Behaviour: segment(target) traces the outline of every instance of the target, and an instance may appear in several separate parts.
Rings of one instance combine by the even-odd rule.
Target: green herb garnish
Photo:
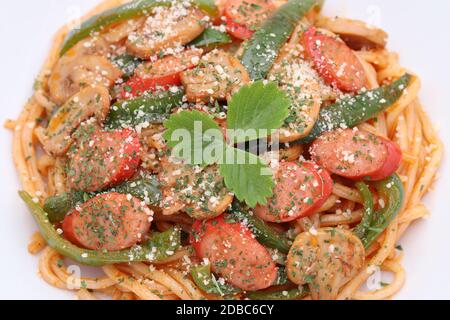
[[[206,114],[198,111],[183,111],[177,114],[173,114],[164,124],[166,130],[164,137],[172,151],[172,156],[186,160],[189,164],[205,166],[215,164],[219,165],[221,175],[224,179],[226,187],[235,194],[238,200],[245,201],[248,206],[254,207],[258,204],[265,205],[273,193],[274,184],[272,171],[262,159],[256,155],[234,147],[226,143],[223,133],[217,123]],[[243,88],[233,96],[229,106],[227,124],[227,135],[233,143],[241,143],[266,137],[272,134],[272,131],[280,127],[287,116],[290,102],[285,93],[277,87],[275,83],[264,84],[261,80]]]
[[[277,129],[282,126],[284,121],[289,115],[289,107],[291,103],[285,92],[279,89],[275,82],[271,82],[265,85],[261,80],[249,86],[245,86],[233,96],[229,104],[227,116],[227,122],[228,128],[235,130],[237,134],[231,141],[235,143],[240,143],[267,137],[270,133],[264,134],[265,130],[269,131]],[[252,133],[248,131],[254,131],[257,136],[249,136],[244,133]]]

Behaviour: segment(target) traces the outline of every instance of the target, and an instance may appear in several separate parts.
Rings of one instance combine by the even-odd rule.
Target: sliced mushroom
[[[340,35],[342,39],[346,42],[348,46],[355,50],[360,50],[363,48],[383,48],[386,46],[388,37],[387,33],[380,29],[369,25],[365,22],[337,17],[333,18],[321,17],[316,22],[316,26],[322,28],[329,30],[334,33]]]
[[[123,22],[108,29],[102,36],[108,43],[115,43],[120,42],[129,36],[133,32],[140,28],[143,24],[145,22],[145,18],[139,18],[135,19],[130,19]]]
[[[58,104],[63,104],[83,87],[89,85],[94,86],[101,85],[108,88],[112,86],[116,80],[122,76],[122,71],[116,67],[105,57],[111,52],[108,44],[104,39],[97,37],[89,38],[79,43],[71,49],[62,57],[58,60],[53,69],[48,81],[48,85],[51,99]]]
[[[142,27],[129,35],[127,43],[127,48],[129,52],[139,57],[147,59],[155,55],[160,54],[163,50],[176,48],[184,45],[190,42],[200,35],[205,30],[205,24],[201,22],[206,16],[201,10],[187,3],[177,3],[169,7],[159,7],[154,9],[154,14],[148,18]]]
[[[108,90],[103,87],[99,86],[97,87],[87,87],[83,89],[78,93],[73,96],[61,107],[56,112],[51,119],[46,130],[44,139],[44,149],[49,153],[55,156],[60,156],[66,153],[73,141],[72,134],[78,127],[83,122],[94,116],[100,122],[104,121],[109,113],[110,103],[110,98]]]
[[[247,71],[240,61],[231,55],[221,50],[213,50],[202,58],[199,64],[196,68],[186,71],[181,74],[181,79],[186,91],[187,101],[194,102],[208,102],[211,100],[224,100],[229,98],[244,85],[251,82]]]
[[[318,117],[322,103],[327,100],[332,100],[336,98],[336,91],[325,84],[321,78],[310,64],[302,58],[302,48],[298,45],[293,46],[287,45],[283,50],[280,59],[278,59],[271,71],[268,80],[277,81],[281,87],[286,91],[291,98],[292,103],[289,116],[286,120],[284,126],[280,129],[279,138],[281,143],[296,141],[306,136],[311,132]]]
[[[365,259],[365,249],[359,238],[349,231],[335,228],[326,228],[316,230],[312,228],[310,231],[298,235],[292,246],[288,255],[286,267],[289,279],[296,284],[301,285],[308,284],[310,289],[312,298],[316,300],[331,300],[336,299],[340,289],[344,285],[362,269]]]
[[[88,55],[93,55],[104,56],[108,55],[111,51],[109,44],[102,37],[97,36],[93,37],[90,37],[86,39],[79,42],[64,55],[66,57],[73,58]]]
[[[49,79],[49,89],[52,100],[58,104],[63,104],[72,96],[82,88],[88,86],[103,86],[106,88],[110,88],[118,78],[122,77],[122,72],[103,56],[89,55],[82,55],[73,57],[69,55],[65,55],[57,62]]]
[[[162,211],[164,215],[172,215],[183,211],[193,218],[201,220],[214,218],[222,214],[229,206],[232,202],[234,197],[228,192],[224,185],[223,178],[219,175],[217,166],[209,166],[205,168],[195,167],[185,165],[178,163],[164,157],[161,162],[162,172],[158,175],[163,186],[162,190],[163,196]]]

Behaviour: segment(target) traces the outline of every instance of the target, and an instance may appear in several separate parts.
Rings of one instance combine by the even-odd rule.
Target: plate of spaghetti
[[[27,251],[39,256],[38,269],[42,280],[59,289],[73,291],[78,299],[157,300],[245,299],[254,300],[357,300],[394,298],[406,282],[402,249],[398,242],[415,221],[430,215],[424,199],[433,186],[443,158],[444,146],[418,96],[421,85],[420,76],[400,65],[398,55],[387,48],[388,34],[383,30],[347,16],[338,16],[317,0],[105,0],[82,17],[78,25],[69,24],[59,29],[34,85],[34,92],[16,120],[7,121],[6,127],[14,131],[13,157],[21,185],[19,194],[39,231],[33,234]]]

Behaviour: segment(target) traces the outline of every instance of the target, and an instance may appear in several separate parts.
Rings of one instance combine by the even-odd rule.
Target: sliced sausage
[[[202,50],[196,49],[188,50],[174,56],[168,56],[159,60],[141,65],[136,69],[135,74],[131,79],[124,84],[121,95],[123,99],[131,99],[140,96],[146,92],[150,91],[154,91],[158,89],[167,89],[171,86],[177,86],[181,85],[180,72],[194,68],[199,63],[202,52]]]
[[[66,217],[63,223],[63,233],[66,238],[73,243],[84,248],[94,250],[99,250],[118,251],[131,247],[145,239],[150,227],[152,218],[152,211],[141,205],[141,201],[133,197],[117,193],[100,194],[70,212]]]
[[[366,76],[363,67],[355,54],[344,42],[325,34],[319,32],[315,27],[310,27],[302,36],[302,41],[306,55],[312,62],[317,71],[328,84],[332,85],[345,92],[357,92],[363,88],[366,84]]]
[[[223,277],[231,284],[243,290],[247,290],[252,291],[265,289],[273,285],[277,277],[277,268],[267,249],[256,241],[250,230],[239,223],[232,221],[227,221],[227,217],[221,216],[217,218],[203,223],[198,221],[193,225],[191,241],[198,257],[202,259],[208,259],[211,264],[212,271]]]
[[[398,146],[394,143],[371,133],[362,130],[350,129],[338,130],[326,133],[317,139],[312,145],[310,151],[312,158],[319,164],[332,173],[354,180],[360,180],[366,178],[373,180],[381,180],[386,178],[393,174],[399,167],[401,159],[401,152]]]
[[[137,134],[132,130],[126,129],[106,132],[94,127],[90,125],[81,126],[77,133],[77,141],[69,152],[69,163],[68,178],[71,189],[89,192],[100,191],[108,187],[111,187],[132,177],[138,168],[141,160],[141,145]]]
[[[274,195],[269,201],[267,206],[258,205],[255,209],[255,213],[262,219],[266,221],[279,223],[292,221],[312,214],[321,207],[331,194],[333,186],[331,178],[327,172],[316,165],[308,162],[299,163],[295,162],[285,162],[281,163],[275,176],[275,184]]]
[[[389,177],[397,171],[401,164],[402,158],[402,152],[399,146],[395,143],[389,140],[379,137],[383,144],[385,144],[388,156],[386,160],[381,169],[371,175],[370,174],[370,179],[374,181],[378,181],[383,180]]]

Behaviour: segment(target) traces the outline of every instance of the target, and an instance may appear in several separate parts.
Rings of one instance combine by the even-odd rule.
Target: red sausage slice
[[[119,251],[133,246],[143,240],[148,232],[151,224],[152,216],[152,212],[147,208],[141,206],[141,202],[136,198],[117,193],[107,193],[95,197],[83,204],[78,208],[72,210],[66,217],[63,223],[64,236],[70,241],[75,244],[86,249],[97,250]]]
[[[68,153],[69,159],[68,179],[71,189],[89,192],[100,191],[108,187],[111,187],[131,178],[139,167],[141,159],[141,145],[137,134],[132,130],[127,129],[105,132],[98,129],[84,129],[74,148]],[[87,125],[86,128],[93,128]]]
[[[401,160],[401,150],[392,142],[365,131],[359,130],[345,129],[347,130],[338,130],[326,133],[317,139],[312,145],[310,151],[312,158],[319,164],[332,173],[354,180],[361,180],[365,178],[373,180],[382,180],[393,174],[399,167]]]
[[[246,40],[252,37],[253,34],[257,29],[269,16],[275,8],[275,6],[271,0],[229,0],[224,11],[227,25],[227,31],[234,37],[242,40]]]
[[[151,92],[157,90],[158,88],[167,89],[172,86],[177,86],[181,85],[180,73],[193,68],[198,64],[203,51],[200,49],[185,50],[175,56],[169,56],[153,62],[142,65],[135,71],[135,75],[123,85],[121,95],[124,100],[138,97],[147,92]]]
[[[399,146],[395,143],[389,140],[379,137],[381,141],[385,144],[388,156],[384,164],[380,170],[370,176],[370,180],[377,181],[383,180],[389,177],[399,169],[402,159],[402,152]]]
[[[366,85],[367,79],[363,66],[355,54],[345,43],[330,36],[319,33],[315,27],[311,27],[302,35],[302,41],[306,54],[312,62],[317,71],[328,84],[332,85],[345,92],[358,92]]]
[[[328,173],[314,164],[306,162],[302,163],[290,162],[283,162],[280,166],[275,176],[275,184],[274,195],[269,201],[268,206],[257,206],[254,211],[262,219],[266,221],[278,223],[291,221],[314,214],[324,203],[328,199],[332,192],[333,183]]]
[[[303,213],[302,217],[308,216],[313,214],[317,212],[325,203],[332,194],[333,190],[333,185],[334,183],[328,171],[322,168],[315,163],[311,162],[303,162],[303,166],[310,169],[312,171],[316,171],[320,177],[322,182],[322,187],[321,196],[317,197],[315,201],[315,205],[311,208],[309,212]]]
[[[197,221],[193,226],[193,234],[191,237],[191,242],[196,252],[197,256],[203,259],[207,258],[210,261],[213,272],[224,277],[231,284],[243,290],[253,291],[265,289],[271,286],[275,283],[277,276],[277,268],[267,249],[256,240],[250,230],[239,223],[226,221],[226,217],[222,216],[215,219],[204,222]]]

